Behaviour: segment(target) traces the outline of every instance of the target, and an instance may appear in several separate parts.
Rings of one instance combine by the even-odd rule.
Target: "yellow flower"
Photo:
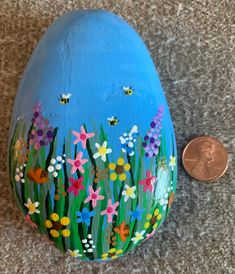
[[[106,260],[110,258],[110,259],[114,259],[120,256],[123,252],[123,250],[121,249],[112,248],[107,252],[109,253],[104,253],[101,255],[101,259],[104,260]]]
[[[70,223],[70,218],[65,216],[64,216],[60,218],[58,214],[56,213],[52,213],[50,216],[50,220],[45,220],[44,224],[49,230],[50,235],[54,238],[57,238],[62,234],[63,237],[69,237],[70,235],[70,230],[66,228]]]
[[[28,198],[27,203],[23,204],[28,208],[28,214],[32,215],[32,214],[36,213],[40,213],[40,211],[36,208],[39,206],[39,202],[37,202],[33,203],[30,198]]]
[[[114,172],[110,174],[110,179],[113,181],[115,181],[118,177],[120,181],[125,181],[126,179],[126,174],[125,172],[130,170],[131,167],[129,163],[125,163],[124,158],[120,157],[119,157],[117,161],[117,163],[110,163],[109,166],[110,170],[113,170]]]

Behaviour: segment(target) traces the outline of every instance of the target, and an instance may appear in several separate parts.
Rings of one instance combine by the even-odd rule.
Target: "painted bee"
[[[113,117],[113,115],[111,118],[107,118],[107,119],[109,122],[109,124],[110,126],[114,126],[118,124],[119,120],[117,117]]]
[[[60,99],[59,97],[58,99],[61,104],[65,104],[69,103],[69,98],[73,95],[69,93],[70,94],[64,94],[60,95]]]
[[[129,96],[132,95],[134,91],[133,91],[132,87],[123,87],[123,88],[125,95]]]

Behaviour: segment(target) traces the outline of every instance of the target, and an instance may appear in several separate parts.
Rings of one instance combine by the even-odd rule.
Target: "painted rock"
[[[143,42],[136,32],[121,18],[109,12],[98,10],[88,10],[71,12],[56,20],[41,39],[30,59],[20,84],[14,105],[9,144],[9,170],[11,186],[19,206],[26,220],[59,249],[83,260],[109,260],[121,256],[152,236],[164,220],[169,212],[175,192],[177,171],[176,162],[176,148],[173,128],[168,108],[154,64]]]

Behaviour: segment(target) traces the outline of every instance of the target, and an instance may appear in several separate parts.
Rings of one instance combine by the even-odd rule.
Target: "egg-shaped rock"
[[[19,86],[14,106],[9,141],[9,171],[11,186],[18,204],[26,220],[59,249],[83,260],[110,260],[121,256],[152,236],[167,216],[175,193],[177,172],[175,136],[168,107],[154,64],[143,42],[136,32],[120,17],[104,10],[86,10],[67,13],[54,22],[40,40],[30,59]]]

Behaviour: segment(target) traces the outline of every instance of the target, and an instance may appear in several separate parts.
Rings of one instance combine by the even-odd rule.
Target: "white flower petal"
[[[100,158],[100,155],[97,151],[93,156],[94,159],[98,158],[99,156]]]
[[[95,143],[96,148],[99,149],[100,147],[101,146],[97,143]]]
[[[109,148],[106,150],[106,154],[108,154],[112,152],[112,150],[113,149]]]

